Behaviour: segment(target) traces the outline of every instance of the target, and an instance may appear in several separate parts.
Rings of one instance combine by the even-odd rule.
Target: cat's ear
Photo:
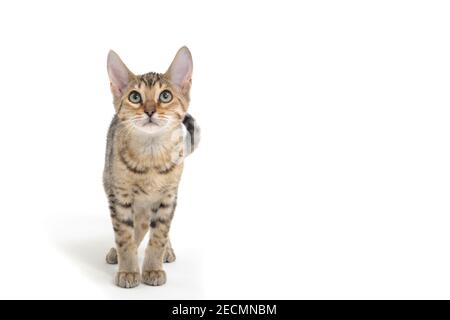
[[[120,58],[114,51],[110,50],[108,54],[107,61],[107,69],[110,81],[111,87],[112,92],[115,98],[118,98],[122,96],[131,78],[132,74]]]
[[[178,51],[175,57],[166,73],[166,75],[173,84],[177,86],[181,89],[182,93],[186,93],[190,90],[193,67],[193,63],[191,54],[188,48],[184,46]]]

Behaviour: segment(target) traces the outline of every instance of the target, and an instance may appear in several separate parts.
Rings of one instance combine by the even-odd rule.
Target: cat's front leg
[[[169,232],[171,223],[176,205],[176,195],[171,195],[164,198],[157,206],[152,209],[152,213],[150,225],[151,231],[150,239],[146,249],[143,267],[142,279],[145,284],[156,286],[163,285],[166,281],[166,274],[163,268],[163,263],[166,256],[166,250],[169,243]]]
[[[118,197],[114,195],[109,195],[109,202],[112,222],[115,235],[115,239],[118,259],[118,271],[115,278],[115,282],[119,287],[128,288],[136,287],[140,282],[140,275],[138,263],[137,250],[134,234],[134,223],[131,200],[123,197]]]
[[[141,242],[145,236],[149,228],[149,223],[150,215],[146,211],[139,208],[133,207],[134,223],[134,238],[138,249]],[[117,264],[118,262],[117,252],[116,248],[111,248],[109,252],[107,253],[106,258],[106,262],[109,264]],[[172,251],[168,251],[167,256],[166,262],[171,262],[175,260],[175,256],[172,249]]]

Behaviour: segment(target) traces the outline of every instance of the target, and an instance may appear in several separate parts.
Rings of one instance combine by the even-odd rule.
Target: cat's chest
[[[173,168],[171,172],[166,174],[162,174],[153,169],[149,174],[139,177],[134,177],[131,182],[135,198],[139,198],[145,200],[152,201],[156,201],[161,198],[171,193],[176,193],[182,170],[182,165]]]

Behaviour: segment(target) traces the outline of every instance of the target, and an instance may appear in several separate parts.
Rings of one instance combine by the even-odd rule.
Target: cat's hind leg
[[[164,256],[164,260],[162,260],[166,263],[171,263],[175,261],[176,260],[176,256],[173,249],[171,244],[170,239],[169,240],[166,246]]]
[[[118,263],[117,250],[115,248],[111,248],[107,254],[106,257],[106,262],[109,264],[116,264]]]

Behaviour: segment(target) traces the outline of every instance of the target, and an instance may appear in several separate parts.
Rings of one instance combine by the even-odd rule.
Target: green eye
[[[171,92],[167,90],[165,90],[161,92],[159,96],[159,100],[164,103],[167,103],[171,101],[173,97],[172,96]]]
[[[129,101],[136,104],[141,102],[142,100],[140,93],[136,91],[132,91],[129,95]]]

